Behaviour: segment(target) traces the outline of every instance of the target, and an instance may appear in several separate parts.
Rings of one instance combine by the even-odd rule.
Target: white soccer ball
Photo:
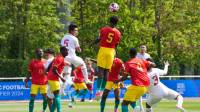
[[[118,4],[113,2],[113,4],[112,2],[109,6],[109,11],[112,12],[117,12],[119,9],[119,5]]]

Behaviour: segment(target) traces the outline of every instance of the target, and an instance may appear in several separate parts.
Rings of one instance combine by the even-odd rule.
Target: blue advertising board
[[[30,88],[26,88],[25,89],[24,82],[22,81],[1,81],[0,84],[0,100],[28,100],[30,96]],[[200,80],[161,80],[161,82],[165,84],[168,87],[178,92],[184,96],[182,97],[200,97]],[[74,90],[72,89],[74,88],[69,87],[67,87],[65,91],[68,93]],[[121,89],[120,96],[121,97],[123,97],[124,93],[125,93],[126,89]],[[108,97],[109,98],[114,98],[114,93],[115,92],[111,91]],[[125,86],[126,86],[130,84],[130,80],[127,80],[124,82]],[[94,83],[94,95],[96,91],[96,80]],[[42,98],[40,94],[38,94],[36,98],[36,99],[40,99]],[[68,96],[64,96],[63,99],[68,99]],[[86,96],[87,99],[89,96],[89,92]],[[31,84],[29,82],[29,87],[30,87]]]

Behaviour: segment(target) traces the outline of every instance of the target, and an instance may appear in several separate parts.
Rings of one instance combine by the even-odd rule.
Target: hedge
[[[0,59],[0,77],[22,77],[26,76],[27,72],[27,70],[28,60],[16,59]]]

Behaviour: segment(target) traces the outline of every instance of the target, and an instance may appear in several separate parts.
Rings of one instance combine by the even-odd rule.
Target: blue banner
[[[22,81],[1,81],[0,84],[0,100],[29,100],[30,94],[30,88],[26,88],[25,89],[24,82]],[[160,81],[168,87],[178,92],[184,96],[182,97],[200,97],[200,80],[162,80]],[[127,89],[121,89],[120,95],[121,99],[123,97],[126,90]],[[65,93],[69,93],[73,91],[73,88],[69,87],[67,87],[65,91],[67,92]],[[108,96],[108,98],[114,98],[114,93],[115,92],[111,91]],[[94,87],[93,96],[94,97],[96,90],[96,80],[94,83]],[[126,86],[130,84],[130,80],[127,80],[124,82],[125,86]],[[40,94],[38,94],[36,98],[36,99],[40,99],[42,98]],[[68,99],[68,96],[64,96],[63,99]],[[86,96],[87,99],[89,96],[89,92]],[[29,87],[30,87],[31,84],[29,82]]]

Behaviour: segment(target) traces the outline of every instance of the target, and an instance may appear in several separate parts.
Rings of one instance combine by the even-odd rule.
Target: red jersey
[[[74,76],[74,81],[73,79],[74,83],[83,83],[84,81],[84,77],[82,73],[81,67],[80,66],[76,68],[73,72]]]
[[[120,75],[120,70],[122,69],[123,65],[122,59],[121,61],[119,58],[115,58],[113,62],[113,64],[111,68],[111,72],[110,70],[108,77],[108,81],[115,81],[119,79]]]
[[[147,69],[150,64],[150,62],[148,62],[148,61],[137,58],[134,58],[125,63],[126,72],[130,74],[131,78],[131,81],[133,85],[140,86],[149,86],[150,84],[150,80],[147,74]]]
[[[59,74],[61,74],[65,65],[64,57],[61,55],[57,55],[52,62],[52,65],[48,73],[48,80],[50,80],[59,81],[59,77],[55,74],[54,74],[52,70],[54,66],[55,67],[56,67]]]
[[[115,28],[110,27],[106,26],[108,27],[103,27],[100,31],[100,47],[113,48],[117,47],[116,46],[119,42],[121,38],[121,34],[119,30]]]
[[[34,59],[30,61],[28,68],[28,70],[31,74],[32,80],[32,84],[43,85],[47,84],[47,76],[46,76],[44,64],[45,64],[46,60],[43,59],[41,60]]]

